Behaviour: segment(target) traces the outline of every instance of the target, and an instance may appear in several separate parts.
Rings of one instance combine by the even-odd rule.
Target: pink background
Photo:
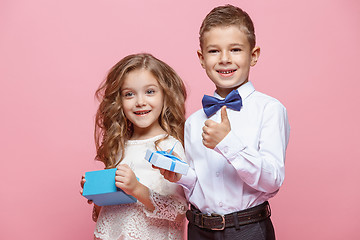
[[[287,173],[284,185],[278,195],[271,200],[273,219],[278,239],[360,239],[359,224],[359,171],[360,167],[359,126],[360,119],[357,96],[360,86],[359,68],[360,46],[360,3],[356,0],[311,0],[295,1],[279,0],[237,1],[205,0],[201,1],[131,0],[106,0],[102,1],[74,0],[53,1],[49,0],[0,0],[0,98],[1,110],[0,239],[91,239],[94,225],[91,219],[91,207],[79,193],[79,181],[83,172],[101,168],[102,165],[93,161],[95,150],[93,138],[94,115],[98,104],[94,99],[94,92],[110,67],[127,54],[146,51],[169,63],[183,78],[188,88],[187,116],[199,108],[202,94],[211,94],[214,88],[198,62],[196,51],[198,47],[198,29],[203,18],[215,6],[230,3],[240,6],[250,14],[255,24],[258,42],[262,50],[259,62],[251,71],[251,80],[257,89],[279,99],[287,108],[292,129],[286,164]]]

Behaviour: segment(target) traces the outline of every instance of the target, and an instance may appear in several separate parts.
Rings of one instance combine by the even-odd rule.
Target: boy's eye
[[[235,48],[230,51],[234,52],[240,52],[242,50],[239,48]]]
[[[207,52],[209,53],[217,53],[219,51],[215,49],[212,49]]]

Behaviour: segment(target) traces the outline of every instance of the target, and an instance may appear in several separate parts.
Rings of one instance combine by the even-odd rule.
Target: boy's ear
[[[200,63],[203,68],[205,68],[204,62],[204,58],[201,50],[198,50],[197,53],[198,57],[200,61]]]
[[[256,46],[255,46],[252,51],[251,60],[251,64],[249,65],[254,66],[255,66],[257,62],[260,55],[260,47]]]

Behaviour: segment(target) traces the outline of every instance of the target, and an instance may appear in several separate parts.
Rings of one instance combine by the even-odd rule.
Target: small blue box
[[[96,205],[100,206],[115,205],[122,204],[133,203],[138,200],[132,196],[127,194],[122,190],[116,187],[115,182],[115,173],[117,169],[113,168],[114,169],[108,169],[96,171],[86,172],[85,175],[86,183],[85,181],[83,192],[83,196],[90,200],[92,200]]]
[[[189,169],[189,165],[185,162],[174,156],[170,156],[173,158],[170,158],[160,153],[166,153],[162,151],[154,151],[149,149],[148,148],[145,157],[145,159],[153,165],[167,170],[185,175],[187,175],[188,169]]]

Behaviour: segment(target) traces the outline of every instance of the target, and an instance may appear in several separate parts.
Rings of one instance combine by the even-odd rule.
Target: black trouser
[[[250,224],[239,226],[238,229],[234,227],[229,227],[224,229],[220,231],[201,228],[189,222],[188,227],[188,240],[200,240],[204,239],[215,240],[235,240],[239,239],[244,240],[275,240],[275,235],[273,225],[271,221],[270,217],[262,221]]]

